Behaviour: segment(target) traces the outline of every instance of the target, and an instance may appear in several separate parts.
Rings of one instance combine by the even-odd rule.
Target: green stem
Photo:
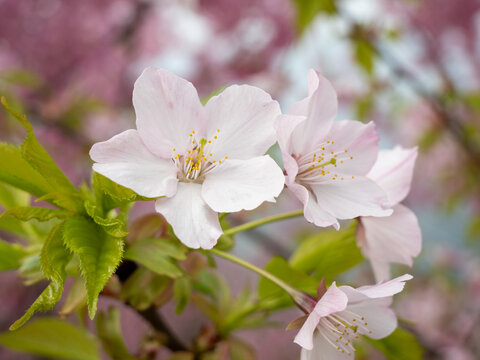
[[[296,210],[298,211],[289,212],[275,215],[257,220],[240,225],[229,229],[224,231],[224,235],[231,235],[261,226],[270,223],[303,215],[303,210]]]
[[[235,263],[248,269],[255,272],[260,275],[271,281],[280,287],[292,296],[298,292],[297,290],[293,288],[282,280],[278,278],[272,274],[244,260],[228,253],[222,251],[214,248],[215,249],[208,250],[218,256]]]

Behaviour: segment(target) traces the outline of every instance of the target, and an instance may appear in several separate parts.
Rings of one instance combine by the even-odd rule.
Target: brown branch
[[[130,304],[125,303],[131,308],[137,312],[144,320],[148,322],[153,329],[166,336],[166,340],[163,345],[173,351],[191,351],[173,332],[164,321],[160,314],[157,311],[156,307],[153,305],[144,310],[138,310]],[[128,279],[138,267],[133,261],[124,260],[117,270],[116,274],[123,285]]]

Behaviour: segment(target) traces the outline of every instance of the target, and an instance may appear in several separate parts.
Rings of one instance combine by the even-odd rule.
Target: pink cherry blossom
[[[370,179],[365,176],[374,164],[378,153],[378,137],[373,123],[366,124],[348,120],[333,122],[337,112],[337,96],[330,82],[312,69],[308,77],[309,93],[308,97],[294,104],[286,115],[280,116],[276,123],[277,137],[282,152],[285,169],[287,174],[286,183],[288,187],[304,205],[305,218],[316,225],[324,227],[332,225],[339,229],[338,219],[350,219],[359,216],[389,216],[392,210],[385,210],[382,205],[388,201],[384,191]]]
[[[294,341],[302,347],[301,360],[336,360],[353,359],[355,350],[353,344],[362,335],[377,339],[383,338],[391,334],[397,326],[397,319],[395,313],[390,308],[393,295],[402,291],[406,281],[413,278],[407,274],[389,281],[371,286],[366,286],[355,289],[349,286],[336,287],[335,281],[317,302],[310,312]]]
[[[189,82],[163,70],[147,68],[135,83],[133,101],[137,118],[137,130],[131,129],[117,135],[107,141],[95,144],[90,151],[90,156],[96,162],[92,168],[99,173],[143,196],[157,198],[155,207],[169,222],[178,238],[189,247],[211,249],[215,244],[222,232],[217,213],[252,210],[265,201],[274,201],[284,187],[284,177],[282,171],[271,157],[262,154],[275,142],[273,123],[280,112],[279,106],[265,91],[249,86],[230,86],[219,95],[210,99],[204,108],[201,103],[194,86]]]
[[[416,216],[411,210],[399,203],[406,197],[409,191],[417,152],[417,148],[405,149],[397,147],[392,150],[379,152],[379,158],[367,176],[373,180],[387,193],[389,204],[393,210],[393,214],[388,217],[361,217],[357,234],[357,240],[364,256],[370,260],[376,280],[381,281],[390,278],[389,263],[398,263],[412,266],[413,262],[412,258],[418,256],[421,250],[421,233]]]

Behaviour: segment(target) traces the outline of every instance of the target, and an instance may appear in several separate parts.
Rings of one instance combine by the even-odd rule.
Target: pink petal
[[[342,311],[346,308],[348,300],[347,296],[337,288],[335,282],[328,288],[328,290],[324,295],[317,303],[315,307],[298,333],[293,341],[309,351],[313,348],[313,333],[321,318],[336,312]]]
[[[227,160],[207,174],[202,189],[202,195],[206,202],[214,211],[221,212],[234,212],[244,210],[251,210],[257,207],[265,201],[275,202],[274,198],[278,196],[284,187],[285,178],[282,171],[271,157],[267,155],[244,160]]]
[[[307,221],[311,222],[317,226],[322,227],[334,226],[338,231],[339,227],[339,224],[336,218],[319,206],[315,198],[315,195],[310,192],[303,186],[299,184],[295,183],[287,184],[288,189],[294,193],[297,198],[301,201],[304,206],[304,215]]]
[[[176,236],[187,246],[195,249],[199,248],[210,249],[215,245],[222,232],[218,218],[218,214],[214,211],[206,204],[201,195],[201,185],[194,183],[187,183],[179,182],[177,193],[172,198],[161,198],[157,200],[155,205],[156,211],[162,214],[171,225]]]
[[[284,167],[286,171],[288,176],[289,182],[294,182],[296,176],[298,172],[298,165],[296,161],[292,156],[294,152],[292,142],[292,133],[298,125],[306,120],[306,117],[302,116],[284,115],[280,115],[275,122],[274,126],[276,131],[277,140],[279,144],[282,154]]]
[[[389,279],[390,275],[388,269],[388,264],[385,269],[385,264],[392,263],[398,263],[412,266],[413,261],[412,258],[418,256],[421,251],[422,243],[421,231],[415,214],[405,206],[399,204],[393,207],[393,214],[388,217],[362,217],[360,223],[363,235],[358,238],[359,244],[365,257],[369,259],[374,270],[375,276],[377,281],[385,280]]]
[[[346,177],[342,181],[340,177],[327,183],[323,183],[316,185],[311,185],[312,192],[315,194],[319,206],[334,217],[338,219],[351,219],[360,216],[387,216],[391,214],[392,210],[385,210],[382,206],[386,201],[386,197],[381,188],[372,181],[362,176],[355,176],[354,179]]]
[[[173,196],[177,188],[177,171],[172,162],[158,157],[151,153],[145,146],[136,130],[131,129],[121,133],[106,141],[94,144],[90,151],[91,158],[96,162],[93,166],[93,170],[119,184],[133,190],[140,195],[148,197]]]
[[[187,141],[192,130],[202,134],[204,130],[204,110],[201,104],[196,90],[191,83],[164,70],[150,67],[145,69],[135,83],[133,94],[133,103],[137,117],[136,124],[141,138],[149,150],[160,157],[171,158],[173,153],[172,149],[176,147],[176,151],[182,154],[186,152]]]
[[[378,137],[374,123],[364,124],[358,121],[345,120],[334,122],[330,131],[325,139],[334,143],[328,145],[328,150],[338,154],[335,171],[340,174],[357,175],[366,175],[375,163],[378,153]]]
[[[320,298],[315,307],[313,311],[317,313],[322,317],[324,317],[333,313],[344,310],[347,305],[348,299],[347,295],[338,288],[337,289],[336,285],[334,281],[331,286],[327,290],[325,294]]]
[[[378,157],[377,161],[367,176],[372,179],[385,190],[389,198],[390,203],[392,206],[400,202],[406,197],[409,192],[412,179],[415,162],[418,153],[417,148],[404,149],[400,147],[397,147],[392,150],[388,150],[380,151]]]
[[[294,149],[294,153],[298,155],[307,152],[324,139],[331,127],[333,120],[337,113],[337,96],[333,87],[329,81],[314,70],[310,70],[308,75],[309,89],[309,96],[306,98],[292,105],[287,114],[294,115],[306,116],[307,120],[296,127],[292,134],[293,138],[292,142]]]
[[[275,135],[273,125],[274,121],[281,112],[278,103],[272,99],[270,95],[258,88],[246,85],[234,85],[229,87],[217,96],[212,97],[207,103],[206,108],[208,119],[206,138],[212,141],[209,150],[216,159],[222,159],[226,156],[231,159],[248,159],[255,156],[263,155],[275,141]]]
[[[305,349],[309,350],[313,349],[313,336],[321,317],[317,312],[313,312],[309,314],[307,319],[295,337],[294,342],[296,343]]]

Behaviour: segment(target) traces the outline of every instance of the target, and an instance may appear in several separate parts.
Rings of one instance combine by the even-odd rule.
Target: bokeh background
[[[0,0],[0,93],[8,98],[11,105],[27,114],[34,125],[39,139],[76,185],[89,179],[92,165],[87,153],[92,144],[135,126],[131,95],[134,81],[147,65],[165,68],[193,82],[202,98],[231,83],[246,83],[263,88],[279,101],[283,110],[306,95],[306,72],[311,68],[318,70],[331,80],[339,95],[340,118],[375,121],[381,135],[381,147],[418,146],[420,151],[408,205],[418,214],[425,246],[412,271],[415,277],[394,304],[401,317],[408,320],[425,349],[425,359],[471,360],[480,359],[480,1],[476,0],[178,0],[20,0]],[[291,220],[283,225],[272,225],[238,238],[235,252],[261,266],[273,255],[289,255],[300,234],[316,230],[299,220]],[[289,310],[274,316],[282,326],[246,331],[239,335],[252,344],[259,359],[297,359],[300,350],[292,341],[295,333],[283,331],[283,327],[299,310]],[[5,331],[25,310],[43,289],[42,284],[25,285],[15,273],[0,273],[0,331]],[[195,337],[208,320],[191,305],[181,317],[172,314],[173,304],[168,304],[161,310],[176,333],[187,339]],[[125,308],[121,324],[133,353],[149,327],[138,316]],[[248,284],[255,286],[256,277],[221,261],[218,266],[235,292]],[[238,214],[232,221],[244,221],[251,217],[300,207],[285,193],[276,205],[264,205],[253,214]],[[18,125],[1,113],[0,118],[0,140],[19,143],[23,136]],[[361,285],[373,280],[367,264],[348,275],[348,279]],[[1,360],[36,358],[0,349]],[[142,204],[134,209],[134,217],[153,211],[153,204]],[[101,306],[106,307],[109,300],[101,300]]]

